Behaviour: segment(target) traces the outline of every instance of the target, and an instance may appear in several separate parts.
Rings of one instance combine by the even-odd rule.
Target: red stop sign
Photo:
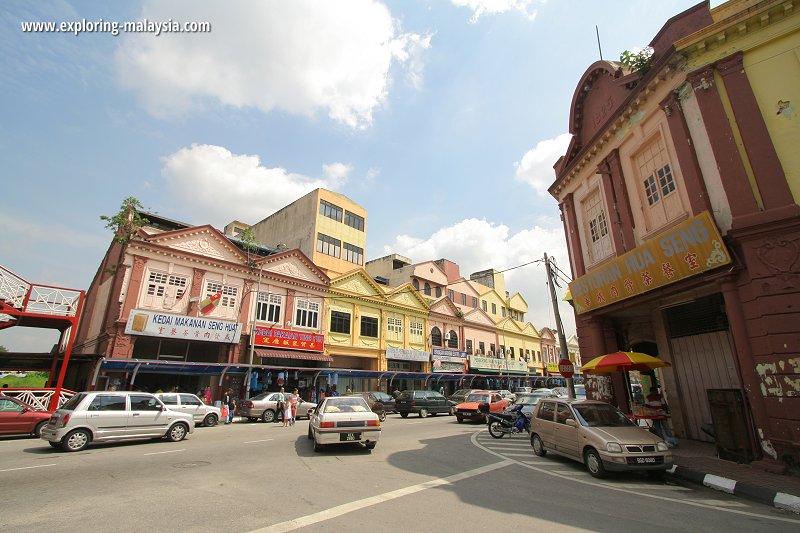
[[[559,369],[559,373],[565,378],[569,378],[573,377],[574,373],[574,366],[571,360],[565,358],[560,360],[558,364]]]

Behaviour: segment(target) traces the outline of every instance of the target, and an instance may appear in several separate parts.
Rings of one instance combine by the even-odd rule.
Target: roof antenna
[[[598,48],[600,56],[600,60],[602,61],[603,60],[602,51],[600,43],[599,32],[598,26],[596,24],[596,31]]]

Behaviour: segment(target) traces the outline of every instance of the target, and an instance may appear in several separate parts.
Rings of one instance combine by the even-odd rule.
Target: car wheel
[[[168,440],[174,442],[178,442],[184,439],[187,434],[189,429],[187,425],[183,423],[176,423],[168,430],[167,435]]]
[[[41,430],[43,426],[48,422],[46,421],[40,421],[35,427],[32,433],[35,437],[39,438],[41,435]]]
[[[373,450],[375,447],[377,443],[375,442],[368,442],[370,443],[365,443],[365,448],[368,450]]]
[[[456,416],[457,422],[459,423],[463,423],[463,421],[464,421],[462,417]]]
[[[421,408],[419,411],[419,417],[422,418],[426,418],[428,415],[428,410],[425,408]]]
[[[309,425],[307,434],[307,438],[309,439],[313,439],[313,433],[310,423]]]
[[[547,451],[544,447],[543,443],[539,435],[535,433],[531,435],[531,445],[533,449],[534,454],[539,457],[546,457]]]
[[[91,440],[91,435],[87,430],[81,429],[77,429],[67,434],[62,441],[61,444],[62,449],[69,452],[76,452],[85,448]]]
[[[605,477],[606,471],[603,465],[602,460],[598,452],[594,448],[589,448],[584,454],[584,462],[590,474],[596,478],[601,478]]]
[[[497,421],[492,421],[488,426],[488,430],[490,435],[496,439],[500,439],[504,436],[504,432],[502,428],[502,424]]]
[[[408,415],[408,413],[406,412],[402,412],[404,413],[400,413],[400,415],[402,418],[406,418]]]
[[[261,419],[266,423],[270,423],[274,421],[275,419],[275,411],[268,409],[263,412]]]
[[[213,414],[208,414],[203,421],[203,425],[207,427],[212,427],[216,425],[218,421],[217,417]]]
[[[48,441],[48,443],[51,447],[55,448],[59,448],[61,445],[62,444],[58,442]]]

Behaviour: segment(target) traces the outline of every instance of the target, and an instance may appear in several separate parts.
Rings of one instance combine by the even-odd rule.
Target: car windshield
[[[634,426],[634,423],[615,407],[609,404],[601,404],[573,404],[573,407],[581,419],[582,425],[590,427],[621,427]]]
[[[515,404],[522,405],[534,405],[544,397],[553,397],[550,395],[538,394],[540,395],[527,395],[518,397],[515,401]]]
[[[466,398],[466,402],[489,402],[490,400],[490,395],[488,394],[471,394]]]
[[[360,397],[336,397],[327,400],[324,407],[324,413],[360,412],[365,412],[370,410],[370,409],[365,400]]]
[[[87,395],[86,393],[77,393],[58,409],[73,411],[77,406]]]

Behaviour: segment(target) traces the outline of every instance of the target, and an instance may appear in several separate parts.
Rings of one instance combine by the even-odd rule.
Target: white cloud
[[[507,226],[476,219],[468,219],[438,230],[426,238],[406,235],[398,235],[392,244],[384,246],[384,254],[396,253],[408,257],[415,263],[444,258],[459,264],[461,275],[468,279],[471,273],[492,268],[504,272],[506,287],[510,294],[519,292],[528,303],[529,309],[526,320],[532,322],[537,329],[545,326],[554,327],[553,312],[543,262],[544,253],[553,258],[560,269],[569,275],[570,271],[565,237],[562,228],[548,229],[537,226],[511,235]],[[559,310],[568,336],[576,331],[573,310],[567,303],[560,302]],[[566,290],[566,284],[562,282],[562,287],[556,290],[559,301]]]
[[[253,224],[317,188],[335,189],[344,181],[351,168],[348,164],[336,163],[322,166],[326,179],[309,177],[304,175],[290,172],[283,168],[263,166],[258,155],[237,155],[220,146],[194,144],[163,158],[162,176],[166,179],[168,190],[176,200],[175,208],[194,215],[190,219],[198,219],[205,223],[211,223],[219,228],[234,219]]]
[[[532,6],[538,3],[543,3],[535,0],[451,0],[452,4],[462,7],[466,7],[472,10],[473,14],[469,22],[476,23],[481,16],[485,14],[501,14],[510,11],[517,11],[532,21],[535,17],[538,11]]]
[[[515,175],[517,180],[527,183],[541,196],[549,196],[547,189],[556,180],[553,166],[559,158],[565,154],[572,136],[570,133],[564,133],[553,139],[549,139],[538,142],[536,146],[524,154],[521,161],[515,163],[516,169]]]
[[[390,68],[394,62],[406,66],[412,86],[421,84],[422,54],[430,45],[430,38],[411,33],[403,33],[387,7],[376,0],[350,0],[346,2],[311,0],[242,2],[146,0],[139,17],[150,20],[207,21],[213,26],[210,33],[126,34],[116,54],[117,65],[122,84],[137,92],[143,106],[155,116],[172,117],[215,103],[238,108],[253,107],[266,111],[276,109],[307,116],[323,111],[331,118],[354,128],[366,128],[372,123],[373,112],[386,101],[391,83]]]

